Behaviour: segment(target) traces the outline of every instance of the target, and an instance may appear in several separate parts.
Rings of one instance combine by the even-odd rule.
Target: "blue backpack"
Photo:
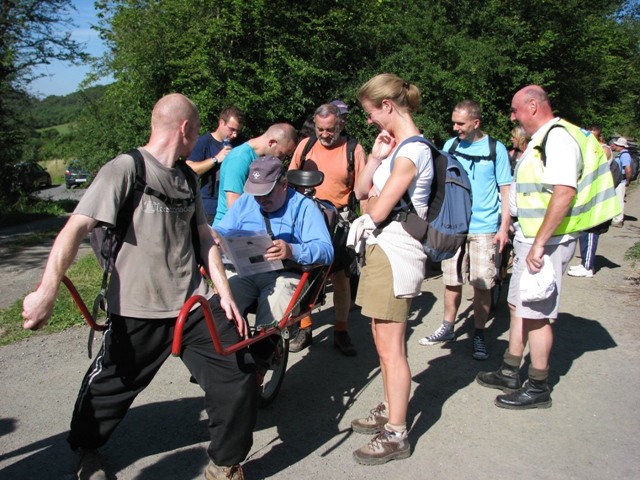
[[[434,165],[434,173],[428,205],[427,221],[428,225],[425,236],[422,240],[424,249],[429,259],[434,262],[439,262],[453,257],[466,240],[471,216],[471,185],[465,170],[457,159],[449,152],[438,150],[436,146],[424,137],[414,136],[401,143],[396,152],[406,143],[420,142],[425,144],[431,149]],[[411,209],[413,205],[408,205],[402,209]]]

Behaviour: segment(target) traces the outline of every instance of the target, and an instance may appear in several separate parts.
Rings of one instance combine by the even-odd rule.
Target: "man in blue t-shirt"
[[[453,153],[463,166],[470,180],[472,189],[472,215],[466,242],[452,259],[442,261],[443,279],[445,284],[444,321],[435,333],[420,340],[420,345],[432,345],[455,340],[454,326],[462,295],[462,286],[467,279],[474,289],[473,305],[475,328],[473,340],[473,359],[484,360],[488,358],[484,337],[484,328],[488,318],[491,302],[491,289],[494,283],[495,271],[495,246],[500,243],[500,252],[509,240],[508,232],[510,224],[509,203],[509,191],[512,178],[507,148],[481,131],[481,112],[478,103],[472,100],[464,100],[457,105],[452,114],[453,129],[458,135],[445,143],[444,150]]]
[[[627,186],[630,185],[632,175],[631,160],[631,156],[628,150],[629,146],[627,139],[624,137],[620,137],[611,145],[611,149],[619,153],[615,160],[620,168],[620,170],[625,178],[616,188],[616,194],[620,203],[621,210],[621,214],[613,218],[611,226],[614,227],[622,227],[624,222],[624,204]]]
[[[261,156],[273,155],[282,160],[294,152],[297,142],[297,134],[295,128],[289,124],[282,123],[272,125],[267,131],[260,136],[251,139],[239,147],[233,149],[229,154],[226,160],[222,165],[220,171],[220,185],[218,197],[218,206],[213,225],[217,225],[232,205],[241,195],[249,173],[249,167],[254,160]]]
[[[241,144],[243,140],[239,136],[245,122],[244,113],[235,106],[224,108],[220,114],[218,128],[214,131],[200,136],[186,162],[200,178],[201,194],[208,222],[211,224],[216,213],[218,198],[219,172],[221,164],[232,148]]]
[[[272,234],[273,244],[263,256],[269,261],[290,259],[302,265],[319,264],[330,264],[333,260],[333,246],[322,214],[313,201],[288,186],[282,163],[275,155],[261,156],[250,164],[250,171],[243,188],[245,193],[241,195],[213,230],[222,237],[234,230],[258,231],[264,230]],[[256,325],[267,325],[281,320],[300,279],[300,274],[283,271],[270,271],[242,277],[231,273],[229,277],[229,284],[239,311],[243,313],[257,299]]]

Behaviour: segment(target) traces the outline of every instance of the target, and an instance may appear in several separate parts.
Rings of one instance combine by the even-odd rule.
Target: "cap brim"
[[[244,192],[251,195],[256,196],[262,196],[269,195],[273,190],[277,181],[277,180],[271,183],[261,184],[256,184],[251,182],[247,180],[244,186]]]

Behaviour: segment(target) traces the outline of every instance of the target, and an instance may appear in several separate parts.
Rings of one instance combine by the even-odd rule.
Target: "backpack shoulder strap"
[[[118,214],[115,229],[117,235],[124,237],[133,219],[133,213],[140,201],[146,185],[146,170],[144,160],[141,153],[138,149],[132,149],[125,153],[133,158],[134,166],[134,188],[130,190],[124,203]]]
[[[195,200],[197,178],[193,170],[187,165],[185,161],[177,161],[175,165],[184,175],[188,184],[191,198]],[[197,263],[202,266],[204,265],[200,250],[201,246],[198,229],[195,210],[191,218],[190,224],[192,240]]]
[[[457,136],[454,141],[450,147],[448,152],[453,155],[456,153],[456,150],[460,142],[460,140]]]
[[[497,140],[492,137],[488,135],[489,148],[490,150],[489,157],[495,164],[497,157],[497,152],[496,154],[497,144]]]
[[[392,157],[391,162],[391,168],[393,168],[393,163],[398,153],[402,147],[406,144],[418,142],[427,145],[431,149],[432,157],[434,161],[439,152],[436,146],[430,141],[424,137],[416,135],[408,138],[402,142],[400,144],[395,150]],[[403,195],[402,199],[405,201],[407,208],[412,209],[412,203],[407,190]],[[400,207],[400,201],[397,206]]]
[[[485,160],[492,160],[495,164],[497,156],[496,152],[497,142],[495,139],[488,135],[487,134],[488,139],[489,149],[489,155],[487,156],[470,155],[457,151],[457,147],[460,145],[460,140],[457,136],[454,141],[450,147],[448,153],[453,155],[462,157],[468,160],[474,161]]]
[[[306,157],[309,152],[317,141],[317,137],[315,135],[309,137],[307,142],[305,145],[301,154],[299,165],[299,170],[303,170],[304,164],[306,161]]]
[[[347,158],[347,185],[353,190],[355,183],[355,155],[354,153],[358,143],[356,138],[347,134],[347,146],[346,150]]]
[[[548,138],[548,136],[552,129],[557,128],[566,128],[562,125],[557,123],[553,125],[548,129],[543,138],[540,145],[533,147],[539,151],[541,156],[543,167],[546,167],[546,145]]]

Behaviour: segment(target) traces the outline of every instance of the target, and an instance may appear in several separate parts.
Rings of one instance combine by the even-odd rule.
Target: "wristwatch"
[[[219,160],[215,157],[213,157],[212,160],[213,165],[215,165],[219,163]]]

